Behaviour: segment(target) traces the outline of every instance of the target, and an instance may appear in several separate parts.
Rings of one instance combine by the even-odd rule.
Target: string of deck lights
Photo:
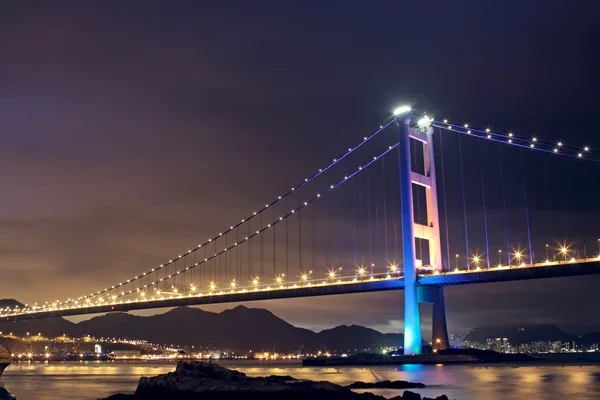
[[[325,166],[321,168],[311,176],[292,188],[287,192],[264,206],[239,222],[229,227],[229,228],[194,248],[189,250],[185,253],[178,256],[159,266],[118,284],[89,295],[82,296],[75,299],[68,299],[67,301],[57,302],[57,304],[63,305],[92,298],[122,287],[141,279],[148,275],[159,271],[182,259],[216,240],[258,216],[269,208],[277,204],[296,191],[309,183],[337,164],[380,133],[396,120],[391,119],[372,134],[363,138],[363,140],[354,146],[349,148],[346,152]]]
[[[324,190],[318,193],[311,199],[300,204],[298,208],[294,209],[258,230],[254,233],[214,254],[180,270],[174,272],[166,277],[141,286],[136,289],[132,289],[128,291],[124,291],[119,294],[112,296],[113,301],[122,297],[137,293],[142,293],[144,289],[148,289],[159,284],[164,282],[196,267],[204,264],[218,257],[255,237],[290,217],[300,210],[332,191],[362,171],[397,147],[397,143],[387,147],[385,151],[368,162],[363,166],[358,167],[354,172],[349,175],[345,176],[336,183],[331,185]],[[119,285],[115,286],[95,294],[83,297],[84,302],[91,306],[91,298],[97,297],[114,290],[118,289]],[[75,300],[70,300],[60,303],[56,302],[52,304],[52,309],[71,303],[78,304],[82,297]],[[101,303],[105,301],[101,296],[99,302]],[[141,275],[146,277],[147,274]],[[207,244],[213,240],[209,240]],[[156,269],[150,273],[157,271]]]
[[[436,120],[426,115],[419,121],[421,125],[426,124],[449,131],[453,131],[458,133],[512,146],[563,156],[596,162],[600,162],[600,159],[591,157],[595,153],[588,144],[580,147],[580,148],[568,146],[561,140],[556,143],[544,142],[535,137],[529,138],[531,139],[516,136],[513,132],[503,133],[494,132],[490,128],[480,129],[474,128],[467,124],[460,125],[451,123],[446,119],[442,120]]]

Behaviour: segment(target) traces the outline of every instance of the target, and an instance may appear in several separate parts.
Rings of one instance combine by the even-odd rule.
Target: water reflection
[[[357,381],[371,382],[386,379],[424,382],[429,387],[418,391],[422,396],[435,397],[445,392],[450,399],[465,400],[525,399],[534,400],[577,398],[600,399],[600,366],[596,365],[552,365],[502,366],[495,365],[481,366],[457,365],[452,366],[430,365],[412,365],[377,367],[302,367],[298,365],[280,365],[233,363],[227,365],[251,376],[290,375],[300,379],[323,380],[344,385]],[[6,371],[2,379],[7,389],[21,400],[48,400],[58,398],[68,400],[97,399],[118,392],[130,393],[134,391],[138,380],[142,376],[152,376],[174,370],[174,364],[162,363],[111,363],[83,362],[79,363],[24,363],[11,365]],[[376,390],[377,394],[389,397],[397,396],[402,391],[388,390]]]

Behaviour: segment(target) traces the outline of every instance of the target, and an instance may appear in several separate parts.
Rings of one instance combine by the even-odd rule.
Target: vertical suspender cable
[[[289,279],[289,260],[288,249],[289,245],[288,226],[288,219],[290,219],[286,217],[284,222],[285,226],[285,259],[286,279]],[[287,217],[288,213],[288,203],[287,205],[288,200],[286,196],[285,201],[285,214]]]
[[[393,261],[397,264],[400,264],[400,259],[398,249],[398,243],[397,226],[397,222],[396,207],[392,208],[393,213],[393,217],[394,225],[393,223],[394,233],[394,241],[395,261]],[[394,195],[394,200],[397,198]],[[395,204],[397,203],[394,201],[394,205]]]
[[[382,159],[382,172],[383,194],[383,202],[384,224],[384,231],[385,251],[386,269],[390,270],[389,269],[390,265],[389,263],[388,242],[387,219],[387,207],[386,196],[385,173],[385,156]]]
[[[467,224],[466,203],[464,184],[463,162],[462,153],[461,136],[459,133],[458,138],[459,159],[460,171],[460,177],[462,201],[465,238],[466,251],[465,256],[466,257],[467,269],[470,269],[469,256],[468,228]]]
[[[353,235],[354,257],[354,270],[356,271],[358,265],[357,262],[357,244],[356,221],[356,202],[355,183],[355,179],[353,175],[352,180],[352,192],[353,214]]]
[[[442,178],[442,188],[444,203],[445,234],[446,244],[446,250],[447,256],[446,260],[447,264],[447,270],[449,271],[451,270],[450,257],[450,251],[449,234],[448,221],[447,200],[445,172],[444,154],[443,147],[443,136],[442,132],[439,127],[438,130],[440,141],[441,164]]]
[[[302,268],[302,208],[300,208],[298,214],[298,224],[299,254],[299,270],[302,275]]]
[[[264,234],[262,233],[263,225],[263,213],[261,213],[260,216],[260,225],[259,229],[260,239],[259,243],[260,245],[260,278],[264,280]]]
[[[330,243],[330,235],[329,228],[330,230],[329,222],[329,218],[325,218],[325,230],[326,238],[325,243],[326,241],[326,264],[328,268],[333,267],[331,264]]]
[[[313,260],[312,264],[313,264],[312,270],[316,272],[316,208],[314,205],[312,208],[313,221],[313,225],[312,246],[312,256]]]
[[[541,154],[542,159],[544,172],[546,193],[545,197],[547,201],[547,206],[546,214],[549,215],[553,212],[553,204],[551,195],[550,182],[548,172],[547,158],[545,154]],[[547,228],[546,232],[549,232],[549,236],[554,240],[555,240],[554,222],[554,218],[545,218],[547,224]],[[546,256],[549,261],[548,248],[548,243],[546,243]]]
[[[369,240],[369,260],[370,272],[370,276],[373,276],[373,272],[372,251],[372,240],[371,217],[371,208],[370,173],[370,169],[367,172],[367,198],[368,218]]]
[[[503,204],[504,218],[505,225],[506,245],[507,261],[507,265],[510,266],[511,260],[509,240],[508,224],[507,209],[507,200],[505,191],[504,176],[503,157],[502,150],[502,146],[498,146],[498,151],[500,158],[500,173]]]
[[[253,241],[251,237],[251,222],[248,222],[248,232],[249,242],[248,240],[249,246],[249,268],[250,278],[252,279],[255,277],[253,273]]]
[[[531,238],[531,231],[529,210],[528,203],[527,189],[526,178],[526,174],[524,164],[523,153],[523,149],[520,149],[521,166],[523,182],[523,188],[525,204],[526,217],[527,231],[528,235],[529,257],[529,263],[533,265],[533,252]]]
[[[480,140],[477,140],[477,149],[479,157],[480,177],[481,184],[482,204],[483,214],[484,230],[485,238],[486,260],[486,264],[489,269],[490,266],[489,240],[488,232],[487,219],[486,207],[485,192],[484,178],[483,171],[483,164],[482,160],[480,144]]]
[[[276,226],[272,226],[273,246],[273,270],[272,272],[274,277],[276,274]],[[275,208],[273,205],[273,212],[272,221],[275,222]]]

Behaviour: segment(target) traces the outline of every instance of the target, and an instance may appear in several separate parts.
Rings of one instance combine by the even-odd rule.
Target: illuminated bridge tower
[[[443,287],[426,287],[418,285],[415,242],[416,238],[427,241],[429,249],[429,258],[428,263],[432,268],[442,271],[442,264],[436,181],[432,134],[434,130],[426,118],[415,124],[413,119],[408,116],[402,125],[399,119],[396,120],[399,128],[399,155],[402,223],[402,240],[405,278],[404,349],[405,354],[421,354],[422,346],[420,323],[419,302],[433,303],[433,337],[432,341],[434,350],[448,348],[448,339],[443,292]],[[415,221],[413,198],[413,188],[414,184],[425,188],[427,215],[426,225]],[[411,154],[411,140],[417,141],[417,151],[422,150],[422,158],[415,154]],[[411,156],[422,163],[421,167],[417,166],[413,172],[412,167]]]

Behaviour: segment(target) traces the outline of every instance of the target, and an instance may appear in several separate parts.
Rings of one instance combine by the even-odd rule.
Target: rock
[[[13,360],[11,352],[4,346],[0,344],[0,376],[1,376],[5,368],[12,363]]]
[[[119,394],[111,396],[106,400],[243,400],[305,400],[309,398],[313,400],[385,400],[384,397],[370,393],[353,393],[350,388],[324,381],[318,382],[314,381],[298,380],[290,376],[274,376],[251,378],[241,372],[233,370],[214,364],[208,364],[200,362],[179,362],[174,372],[148,378],[144,377],[140,379],[134,395]],[[384,381],[373,384],[361,382],[356,382],[351,386],[355,388],[391,388],[424,387],[424,384],[401,381]],[[420,395],[406,390],[402,396],[398,396],[395,400],[421,400]]]
[[[12,396],[6,389],[0,386],[0,400],[16,400],[16,397]]]
[[[418,388],[422,388],[426,387],[424,384],[416,382],[400,381],[402,380],[392,381],[386,380],[382,381],[373,383],[367,383],[358,381],[346,387],[352,389],[366,389],[370,388],[385,389],[399,389]]]
[[[251,378],[241,372],[233,370],[214,364],[208,364],[200,362],[179,362],[174,372],[148,378],[144,377],[140,379],[134,396],[119,395],[111,396],[111,400],[123,399],[164,400],[191,400],[196,399],[211,400],[215,399],[240,400],[296,399],[303,400],[310,396],[311,400],[325,399],[332,400],[384,400],[384,398],[370,393],[355,393],[345,387],[328,382],[303,381],[297,380],[290,376],[274,376]]]
[[[406,390],[408,391],[404,391],[402,398],[404,400],[421,400],[421,398],[420,394],[413,392]]]
[[[439,396],[434,399],[426,397],[425,397],[421,400],[448,400],[448,397],[446,395],[442,395],[440,396]]]

